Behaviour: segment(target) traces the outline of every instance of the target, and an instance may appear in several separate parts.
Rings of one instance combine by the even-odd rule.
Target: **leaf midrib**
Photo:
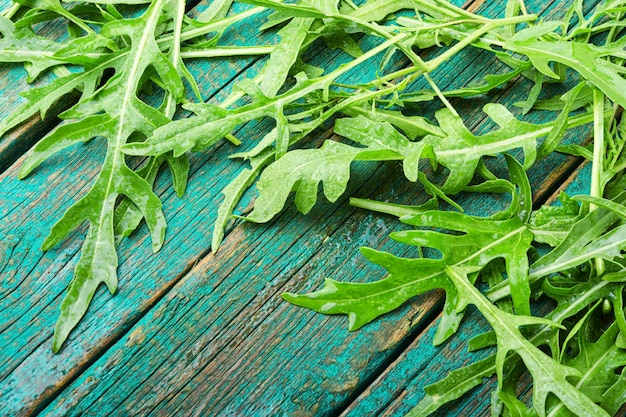
[[[435,151],[437,158],[445,157],[456,158],[460,156],[467,157],[468,149],[471,149],[471,156],[477,155],[481,156],[486,154],[499,152],[511,149],[511,145],[518,143],[522,143],[529,139],[539,137],[547,134],[555,127],[553,122],[539,129],[504,140],[479,145],[475,145],[469,148],[467,147],[451,150]],[[576,127],[593,121],[593,114],[583,114],[569,119],[568,127]],[[476,138],[481,140],[485,136],[480,136]],[[494,131],[493,134],[496,134],[500,131]]]
[[[372,298],[388,293],[398,291],[406,287],[408,287],[422,281],[432,279],[445,272],[444,270],[446,266],[445,264],[441,271],[419,279],[419,281],[413,281],[382,291],[362,297],[350,299],[335,299],[332,301],[341,302],[352,302],[365,299]],[[483,247],[466,258],[451,266],[460,266],[466,263],[495,246],[508,239],[527,230],[525,226],[523,226],[505,235],[491,243]]]
[[[108,176],[104,194],[108,196],[113,194],[117,195],[114,189],[114,179],[116,175],[116,168],[120,162],[120,158],[122,154],[119,148],[125,143],[124,132],[124,124],[128,107],[131,102],[137,86],[140,76],[137,74],[141,59],[141,53],[147,45],[149,39],[152,35],[153,31],[148,29],[154,28],[160,14],[153,11],[162,9],[162,4],[164,0],[157,0],[151,15],[148,16],[140,41],[137,46],[129,72],[129,82],[124,94],[122,103],[118,115],[119,119],[117,132],[114,144],[111,148],[111,152],[113,152],[112,166]],[[99,220],[96,235],[96,244],[94,248],[94,255],[92,259],[97,259],[97,255],[105,228],[104,223],[111,201],[109,200],[109,204],[102,204],[100,211]]]
[[[557,379],[553,373],[544,365],[546,358],[551,359],[529,341],[523,337],[519,331],[510,327],[509,323],[494,310],[495,308],[468,280],[456,273],[453,268],[447,267],[451,271],[447,274],[453,273],[457,275],[457,283],[463,286],[465,290],[464,295],[472,297],[472,303],[476,305],[479,310],[490,323],[495,330],[494,324],[499,324],[499,328],[506,331],[508,341],[514,340],[520,348],[514,349],[521,357],[523,353],[530,360],[534,361],[534,366],[539,368],[543,374],[549,377],[549,380],[554,382],[551,386],[551,390],[555,395],[557,391],[571,400],[575,400],[577,405],[582,406],[589,416],[597,416],[600,409],[592,403],[590,399],[576,389],[563,377],[563,381]],[[589,410],[589,405],[584,402],[585,397],[591,402],[593,408]],[[583,395],[583,402],[577,401],[579,395]],[[538,381],[537,377],[533,374],[533,380]],[[572,394],[571,390],[575,390]],[[609,416],[605,412],[604,415]]]

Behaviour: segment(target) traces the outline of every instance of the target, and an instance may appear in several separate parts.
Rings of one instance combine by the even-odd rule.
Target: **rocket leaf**
[[[607,59],[607,57],[626,58],[626,53],[623,48],[626,44],[626,39],[621,39],[603,46],[598,46],[585,42],[569,41],[557,39],[546,40],[540,37],[550,32],[560,25],[560,22],[549,22],[520,31],[503,46],[510,50],[527,56],[537,70],[550,77],[559,78],[557,74],[550,68],[549,62],[558,62],[574,69],[616,103],[622,106],[626,106],[626,80],[622,76],[619,67]]]
[[[457,298],[456,291],[446,273],[447,266],[453,265],[477,272],[486,266],[491,260],[501,258],[505,259],[517,308],[523,312],[528,312],[530,289],[526,280],[527,258],[526,253],[530,247],[532,236],[517,217],[507,220],[492,220],[476,218],[460,213],[436,211],[429,211],[419,214],[403,216],[400,220],[421,229],[392,233],[391,238],[409,245],[435,249],[441,253],[441,258],[426,258],[408,259],[362,247],[362,253],[372,262],[385,268],[389,274],[384,280],[368,283],[358,283],[338,282],[327,278],[323,290],[304,295],[288,294],[283,295],[289,302],[327,314],[348,314],[350,330],[355,330],[379,316],[396,308],[414,296],[436,288],[444,288],[447,292],[449,301],[455,305]],[[443,231],[424,230],[420,228],[437,228]]]
[[[470,182],[481,157],[505,152],[517,148],[521,148],[525,154],[524,168],[528,168],[534,163],[537,153],[537,139],[550,134],[555,127],[555,122],[539,125],[531,124],[518,120],[503,106],[499,104],[487,104],[484,108],[485,113],[501,128],[481,136],[476,136],[465,127],[461,119],[453,114],[447,109],[443,109],[436,113],[436,117],[443,132],[441,136],[427,136],[424,141],[433,146],[436,162],[450,169],[450,173],[444,187],[444,191],[451,193],[458,192]],[[588,113],[570,118],[568,126],[572,127],[592,121]]]
[[[121,195],[128,197],[141,212],[152,234],[153,250],[158,250],[163,243],[165,232],[165,220],[161,210],[161,203],[146,180],[128,168],[120,149],[134,132],[139,132],[147,136],[157,127],[168,122],[167,117],[138,98],[137,93],[143,76],[149,66],[153,65],[169,91],[177,96],[181,95],[183,86],[173,66],[161,52],[155,40],[155,31],[163,10],[167,5],[165,0],[160,0],[152,3],[143,16],[122,23],[115,21],[106,24],[102,29],[102,35],[114,38],[124,36],[130,39],[130,47],[124,61],[120,63],[116,74],[92,94],[83,98],[78,104],[62,114],[63,119],[78,119],[62,126],[38,144],[22,172],[22,176],[51,154],[76,142],[89,140],[97,136],[105,137],[108,142],[106,158],[91,190],[70,208],[54,226],[43,244],[44,249],[51,248],[82,223],[87,220],[90,226],[74,276],[61,306],[61,314],[55,328],[53,350],[58,351],[70,332],[86,312],[93,295],[100,284],[105,283],[112,294],[117,289],[117,258],[114,235],[114,215],[116,200]]]
[[[264,222],[269,220],[283,208],[288,196],[293,189],[296,193],[296,205],[302,213],[308,213],[316,202],[319,182],[323,181],[325,195],[332,203],[344,193],[350,176],[350,166],[352,162],[358,160],[379,161],[400,159],[404,161],[405,173],[410,180],[416,181],[418,177],[417,167],[424,144],[411,142],[387,123],[376,123],[360,115],[356,118],[338,119],[335,126],[336,133],[346,136],[367,147],[359,148],[332,141],[326,141],[322,147],[317,149],[291,151],[265,169],[257,185],[260,196],[255,203],[254,209],[245,219],[255,222]]]

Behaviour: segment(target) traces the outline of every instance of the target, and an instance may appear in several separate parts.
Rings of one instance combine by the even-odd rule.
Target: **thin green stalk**
[[[230,134],[225,135],[225,139],[226,139],[234,145],[236,146],[240,146],[242,143],[242,141],[232,134],[228,133]]]
[[[604,102],[605,98],[603,93],[599,89],[594,89],[593,94],[594,133],[593,161],[591,179],[590,196],[601,198],[603,195],[603,186],[602,182],[605,158],[604,131]],[[597,275],[602,275],[605,270],[604,260],[596,257],[595,262],[596,271]],[[591,211],[596,209],[596,205],[590,204],[589,209]]]
[[[12,3],[14,4],[2,12],[2,14],[5,18],[10,19],[18,12],[21,6],[19,3]]]
[[[396,21],[399,25],[404,26],[408,28],[413,28],[422,29],[430,31],[440,29],[448,29],[448,28],[464,24],[474,24],[479,25],[484,23],[484,20],[467,19],[463,19],[451,21],[440,23],[430,23],[426,26],[422,26],[426,23],[414,18],[404,16],[400,16]]]
[[[62,78],[71,75],[71,73],[67,67],[63,65],[59,65],[52,68],[52,71],[57,77]]]
[[[474,14],[462,8],[456,6],[446,1],[438,0],[414,0],[419,5],[421,5],[426,8],[429,8],[438,12],[445,15],[453,17],[465,17],[471,19],[479,20],[484,22],[489,20],[489,19],[479,15]]]
[[[441,91],[432,78],[431,78],[429,73],[424,73],[424,77],[434,91],[437,96],[442,102],[449,111],[456,117],[460,117],[458,113],[445,96]]]
[[[524,0],[519,0],[520,10],[523,15],[527,15],[529,14],[526,7]]]
[[[437,57],[432,60],[427,62],[428,68],[428,72],[432,71],[442,64],[449,60],[462,49],[479,39],[485,34],[498,27],[533,21],[537,19],[537,15],[528,15],[526,16],[518,16],[502,19],[495,19],[490,21],[474,32],[461,40],[456,44]]]
[[[230,17],[195,28],[183,31],[180,37],[181,41],[187,41],[213,32],[217,32],[233,24],[266,10],[264,7],[255,7]],[[173,41],[176,35],[168,35],[160,38],[156,41],[159,45]]]
[[[180,70],[181,58],[181,46],[182,26],[185,13],[185,0],[178,0],[176,6],[176,15],[174,31],[174,36],[170,53],[170,59],[174,68],[178,71]],[[174,115],[177,103],[173,94],[168,94],[166,99],[165,114],[170,120]]]
[[[185,59],[198,58],[211,58],[220,57],[243,56],[263,55],[267,55],[273,52],[275,48],[274,46],[256,46],[252,47],[218,47],[205,50],[185,50],[181,51],[181,57]]]
[[[376,200],[356,198],[352,197],[350,200],[350,205],[354,207],[360,208],[375,212],[389,214],[398,217],[415,214],[420,212],[416,208],[404,205],[377,201]]]
[[[67,19],[79,27],[87,33],[90,34],[95,33],[93,29],[87,25],[84,21],[72,14],[72,13],[61,7],[61,9],[57,11],[59,14]]]
[[[214,32],[218,31],[235,23],[245,19],[268,9],[261,7],[255,7],[231,17],[194,29],[182,32],[182,41],[188,40]],[[171,36],[161,38],[166,42]]]

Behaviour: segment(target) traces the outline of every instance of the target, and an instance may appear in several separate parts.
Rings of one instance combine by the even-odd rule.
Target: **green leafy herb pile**
[[[106,139],[107,153],[92,187],[56,222],[43,246],[48,250],[84,222],[90,223],[78,265],[61,307],[52,348],[57,351],[85,313],[97,287],[103,282],[113,293],[117,286],[117,244],[145,220],[156,252],[164,242],[166,220],[152,186],[161,167],[168,166],[176,193],[184,194],[189,167],[187,152],[205,150],[225,138],[236,146],[242,143],[231,133],[245,123],[266,118],[274,121],[261,140],[231,155],[250,164],[223,191],[211,247],[216,251],[232,218],[265,223],[281,211],[293,192],[297,209],[306,214],[316,204],[320,183],[325,197],[332,202],[345,192],[354,161],[395,161],[402,164],[405,180],[417,183],[433,198],[415,207],[353,198],[352,205],[396,216],[409,227],[390,238],[415,249],[412,259],[362,247],[363,255],[389,272],[383,279],[363,284],[326,280],[322,289],[310,294],[284,294],[289,302],[326,314],[347,314],[352,331],[427,291],[441,288],[447,296],[434,343],[443,343],[455,334],[467,307],[473,304],[493,330],[471,340],[470,349],[495,348],[494,355],[451,373],[447,378],[426,388],[426,396],[409,415],[426,416],[480,384],[485,377],[496,375],[499,383],[491,401],[494,416],[615,416],[626,401],[626,317],[624,310],[626,219],[626,124],[621,115],[626,102],[625,0],[574,1],[558,20],[541,19],[520,0],[509,0],[502,18],[487,18],[440,0],[374,0],[358,5],[349,0],[247,0],[245,5],[226,0],[215,0],[200,14],[188,14],[189,3],[178,0],[104,0],[100,1],[18,0],[0,15],[0,62],[23,63],[30,80],[48,79],[24,94],[26,102],[0,124],[0,135],[64,102],[72,102],[59,116],[64,121],[35,145],[18,172],[23,179],[52,155],[80,142]],[[592,167],[590,195],[561,196],[561,206],[534,207],[526,170],[557,151],[588,159]],[[487,104],[483,111],[498,126],[479,136],[467,127],[452,102],[489,93],[522,76],[534,83],[517,112],[552,111],[552,122],[531,124],[500,103]],[[226,99],[205,103],[187,61],[242,56],[264,55],[263,67],[252,77],[241,76]],[[508,70],[486,76],[483,84],[449,90],[439,89],[435,72],[469,47],[493,53]],[[249,47],[222,45],[221,38],[228,29],[257,14],[267,17],[258,31],[275,32],[277,41]],[[464,193],[510,193],[512,202],[506,209],[480,217],[465,214],[452,197]],[[319,47],[342,48],[342,64],[325,70],[307,62],[307,53]],[[258,195],[247,216],[233,216],[246,190],[252,186]],[[591,126],[592,142],[566,143],[562,140],[569,131]],[[409,113],[419,103],[432,101],[441,106],[432,119]],[[531,402],[516,391],[524,374],[532,378]],[[507,180],[488,167],[494,159],[507,166]],[[546,100],[545,86],[562,83],[562,92]],[[320,143],[315,134],[332,125],[335,136]],[[64,28],[45,36],[39,29],[48,21]],[[444,173],[445,181],[436,180],[427,166]],[[374,62],[378,69],[374,75],[362,70]]]

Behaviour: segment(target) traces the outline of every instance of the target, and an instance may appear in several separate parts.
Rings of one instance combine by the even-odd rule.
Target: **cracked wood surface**
[[[191,156],[191,174],[186,195],[179,200],[162,177],[155,188],[163,201],[168,224],[166,243],[159,253],[152,255],[145,225],[120,245],[119,292],[113,296],[100,287],[86,316],[58,355],[51,354],[51,336],[60,301],[70,280],[85,230],[81,228],[52,250],[44,253],[39,249],[50,228],[72,202],[81,197],[94,178],[104,154],[104,144],[96,140],[84,146],[76,146],[49,160],[26,180],[16,181],[16,172],[27,148],[53,126],[33,119],[0,141],[0,166],[5,160],[8,167],[0,176],[1,203],[0,208],[0,402],[6,415],[257,415],[261,416],[292,415],[401,415],[420,399],[424,385],[446,375],[444,360],[464,361],[462,339],[441,349],[432,347],[432,327],[443,300],[438,292],[424,295],[357,332],[347,332],[344,317],[327,317],[286,304],[279,296],[282,291],[303,292],[320,288],[324,277],[355,281],[380,279],[382,273],[359,256],[357,247],[365,245],[406,255],[405,249],[387,239],[388,232],[404,227],[391,218],[353,209],[347,203],[348,196],[417,204],[428,197],[413,184],[402,181],[396,164],[357,164],[347,192],[335,205],[321,202],[305,217],[291,207],[267,225],[233,224],[218,254],[210,254],[210,237],[221,189],[244,167],[225,158],[234,149],[227,143]],[[441,88],[453,88],[481,79],[482,74],[505,69],[486,53],[466,53],[434,74]],[[191,71],[201,74],[201,88],[220,97],[232,87],[232,78],[242,71],[251,75],[260,68],[253,59],[236,59],[217,69],[196,62]],[[457,102],[468,125],[477,131],[491,127],[480,109],[485,102],[506,100],[507,107],[524,98],[530,84],[522,79],[487,97]],[[541,162],[528,173],[537,197],[545,196],[578,161],[558,156]],[[5,115],[15,104],[17,92],[28,88],[17,66],[1,68],[3,93],[0,97],[0,114]],[[508,201],[463,195],[458,201],[473,214],[492,212],[494,204],[505,205]],[[459,410],[485,410],[489,399],[487,391],[455,405],[446,415],[458,415]],[[246,124],[235,134],[251,142],[269,125],[262,121]],[[468,4],[490,17],[503,14],[501,2],[478,1]],[[559,2],[526,2],[530,10],[561,13]],[[472,315],[463,326],[478,334],[481,323]],[[340,57],[338,52],[314,58],[322,65]],[[244,32],[229,35],[243,40]],[[254,196],[248,195],[243,203],[249,205]],[[431,115],[436,107],[423,109]],[[494,170],[505,168],[496,162]],[[331,133],[319,132],[320,139]]]

